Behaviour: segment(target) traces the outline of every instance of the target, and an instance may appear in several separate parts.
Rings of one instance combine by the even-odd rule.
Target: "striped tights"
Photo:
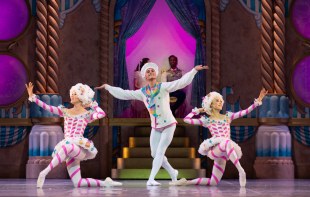
[[[45,179],[45,177],[51,170],[64,161],[66,161],[67,168],[70,178],[72,181],[75,187],[97,187],[104,186],[104,181],[102,181],[90,178],[81,178],[80,165],[80,160],[84,159],[86,155],[86,150],[76,145],[72,144],[67,144],[69,145],[63,145],[61,149],[53,158],[49,165],[40,173],[39,178],[42,177]]]
[[[213,186],[217,185],[220,181],[223,175],[225,168],[226,164],[226,160],[228,160],[228,159],[234,164],[237,169],[239,173],[239,176],[244,176],[245,178],[245,172],[241,165],[237,156],[237,154],[230,140],[229,140],[222,142],[216,146],[210,151],[212,155],[214,158],[214,163],[212,171],[212,174],[210,178],[199,178],[191,180],[187,182],[187,185],[200,185]]]

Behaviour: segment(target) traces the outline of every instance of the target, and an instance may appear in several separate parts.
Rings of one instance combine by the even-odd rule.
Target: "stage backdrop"
[[[195,59],[196,43],[195,39],[183,29],[170,9],[165,0],[157,0],[150,13],[141,27],[136,33],[136,34],[127,40],[126,45],[126,58],[129,83],[130,88],[133,89],[134,70],[142,58],[147,57],[153,62],[159,65],[160,69],[165,69],[169,68],[168,57],[173,54],[177,56],[179,61],[179,68],[183,70],[183,74],[193,68]],[[191,95],[191,87],[187,87],[187,103],[190,103]]]

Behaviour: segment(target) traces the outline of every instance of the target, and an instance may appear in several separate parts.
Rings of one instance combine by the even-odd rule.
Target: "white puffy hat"
[[[90,104],[92,101],[94,97],[95,93],[88,85],[80,83],[77,84],[71,87],[70,91],[70,95],[72,95],[74,91],[77,94],[78,98],[82,103],[84,105]]]
[[[144,64],[144,65],[141,70],[141,74],[142,78],[145,78],[145,76],[147,69],[151,68],[155,70],[156,76],[158,75],[158,68],[157,64],[151,62]]]
[[[210,115],[212,114],[212,110],[211,105],[213,100],[217,97],[219,97],[222,101],[224,105],[224,101],[222,95],[217,92],[213,92],[215,91],[211,92],[204,97],[202,102],[202,106],[207,114]]]

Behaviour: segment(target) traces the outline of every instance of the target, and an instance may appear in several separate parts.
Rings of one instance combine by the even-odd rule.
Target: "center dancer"
[[[150,176],[147,182],[147,186],[156,186],[161,185],[159,182],[155,181],[155,177],[161,166],[168,172],[173,182],[177,181],[178,171],[173,168],[169,163],[165,155],[165,153],[172,140],[177,122],[172,113],[170,107],[169,98],[169,93],[185,87],[191,83],[198,70],[208,69],[208,66],[204,66],[200,65],[195,67],[181,78],[175,81],[158,83],[156,80],[158,73],[158,66],[154,63],[151,62],[144,65],[141,72],[142,77],[146,79],[148,85],[138,90],[124,90],[118,87],[115,87],[105,84],[97,88],[98,89],[104,88],[116,98],[124,100],[138,100],[143,101],[149,112],[151,120],[151,127],[152,127],[150,139],[151,154],[154,159],[153,160],[152,168]]]

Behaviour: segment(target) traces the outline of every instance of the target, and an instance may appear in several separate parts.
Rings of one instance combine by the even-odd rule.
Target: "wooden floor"
[[[16,179],[0,179],[0,196],[8,196],[12,197],[19,196],[55,196],[59,197],[63,196],[67,197],[74,196],[101,196],[119,196],[134,197],[153,196],[170,197],[181,196],[192,197],[201,196],[205,197],[222,196],[279,196],[283,197],[290,196],[310,196],[310,180],[248,180],[246,188],[240,188],[239,185],[238,180],[222,180],[220,184],[214,187],[200,186],[187,186],[177,187],[168,185],[168,181],[160,181],[163,186],[155,187],[146,187],[146,181],[128,180],[123,182],[123,187],[105,188],[74,188],[70,180],[59,180],[47,179],[43,189],[36,189],[36,180]]]

